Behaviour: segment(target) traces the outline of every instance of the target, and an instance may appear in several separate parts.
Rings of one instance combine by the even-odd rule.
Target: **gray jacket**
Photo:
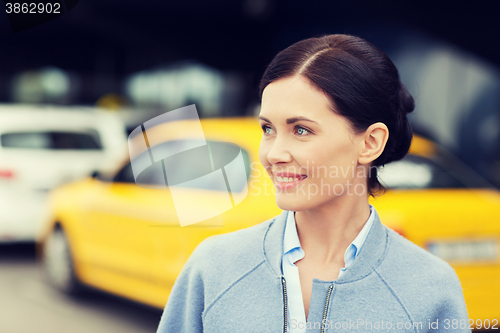
[[[307,332],[376,332],[469,332],[469,322],[460,282],[451,266],[384,226],[376,214],[373,225],[357,258],[341,277],[333,281],[325,281],[314,279],[307,323]],[[286,210],[281,215],[255,226],[227,234],[210,237],[201,243],[192,254],[177,279],[161,318],[157,333],[204,332],[208,333],[235,332],[286,332],[287,310],[286,288],[281,266]]]

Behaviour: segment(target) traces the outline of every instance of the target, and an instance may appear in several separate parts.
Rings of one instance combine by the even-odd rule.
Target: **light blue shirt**
[[[290,333],[306,333],[306,321],[302,295],[298,268],[294,263],[305,257],[305,253],[301,247],[298,235],[294,216],[294,212],[289,211],[287,218],[284,236],[284,241],[282,267],[285,278],[288,298],[289,328]],[[375,208],[370,204],[370,214],[369,218],[362,229],[346,250],[344,256],[345,267],[340,269],[338,278],[344,273],[357,257],[365,241],[374,219],[374,214]]]

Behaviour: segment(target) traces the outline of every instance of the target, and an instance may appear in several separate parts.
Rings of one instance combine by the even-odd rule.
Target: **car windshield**
[[[88,130],[84,132],[56,131],[29,131],[4,133],[0,135],[0,142],[2,147],[7,148],[46,150],[98,150],[102,149],[101,143],[97,131],[93,130]]]

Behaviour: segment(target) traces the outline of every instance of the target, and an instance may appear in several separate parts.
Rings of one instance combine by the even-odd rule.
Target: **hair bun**
[[[399,111],[405,115],[412,112],[415,108],[415,103],[414,99],[403,84],[401,82],[400,84],[399,95],[400,109]]]
[[[407,118],[407,114],[412,112],[415,108],[415,103],[413,98],[404,85],[400,82],[399,95],[399,107],[396,113],[397,113],[395,127],[395,132],[392,136],[392,139],[390,134],[387,146],[387,150],[386,154],[382,154],[380,159],[377,164],[381,165],[402,159],[407,153],[410,147],[413,135],[413,131],[410,123]]]

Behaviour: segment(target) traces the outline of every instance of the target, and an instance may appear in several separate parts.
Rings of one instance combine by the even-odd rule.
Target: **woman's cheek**
[[[261,142],[259,149],[259,157],[261,164],[265,167],[270,164],[267,158],[267,157],[269,150],[268,144],[263,139]]]

